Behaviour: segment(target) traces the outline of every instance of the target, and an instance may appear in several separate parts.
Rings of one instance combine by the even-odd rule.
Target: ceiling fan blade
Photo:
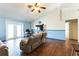
[[[39,7],[42,9],[46,9],[46,7]]]
[[[38,10],[39,13],[42,11]]]
[[[36,9],[32,9],[32,13],[34,10]]]
[[[28,5],[28,8],[34,7],[32,5]]]
[[[35,6],[37,6],[37,3],[35,3]]]

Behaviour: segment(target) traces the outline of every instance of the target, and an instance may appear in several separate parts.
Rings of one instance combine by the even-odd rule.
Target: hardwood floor
[[[65,56],[66,54],[65,50],[64,41],[55,40],[51,40],[49,39],[45,42],[47,43],[45,43],[39,47],[37,48],[39,49],[37,49],[31,53],[27,55],[29,55],[34,56],[32,55],[39,56]]]
[[[61,40],[57,40],[53,39],[54,40],[48,39],[47,38],[46,42],[32,52],[28,54],[22,52],[19,47],[19,42],[20,44],[21,39],[17,39],[13,40],[10,40],[4,43],[9,47],[9,56],[66,56],[66,50],[65,45],[65,41]]]

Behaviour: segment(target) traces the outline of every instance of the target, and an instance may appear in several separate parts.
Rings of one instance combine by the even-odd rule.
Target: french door
[[[23,35],[23,24],[17,24],[16,36],[18,37],[22,37]]]
[[[8,39],[13,38],[14,38],[14,24],[8,24],[7,29],[7,37]]]
[[[8,39],[12,39],[16,38],[23,37],[23,24],[17,23],[7,23],[6,30],[6,38]]]

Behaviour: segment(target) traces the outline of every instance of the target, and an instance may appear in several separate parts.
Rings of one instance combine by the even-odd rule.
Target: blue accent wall
[[[65,40],[65,30],[47,30],[47,38],[53,38],[51,39],[55,38],[53,39]],[[33,28],[34,32],[38,32],[39,31],[34,29]]]
[[[49,38],[53,38],[58,39],[65,40],[65,30],[47,30],[47,37]]]
[[[6,37],[5,30],[6,32],[5,27],[5,19],[4,18],[0,18],[0,40],[4,40]]]
[[[30,22],[26,21],[23,21],[10,18],[0,17],[0,40],[3,40],[1,41],[6,40],[6,22],[8,19],[16,22],[20,22],[24,24],[24,32],[26,28],[27,29],[31,29],[31,27]]]

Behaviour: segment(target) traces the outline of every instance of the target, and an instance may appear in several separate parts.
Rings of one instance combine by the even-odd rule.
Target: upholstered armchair
[[[38,47],[43,43],[45,42],[46,37],[46,33],[42,32],[37,33],[33,34],[34,35],[28,38],[23,38],[25,39],[21,40],[20,44],[20,48],[23,52],[30,53],[31,52]]]
[[[0,56],[8,56],[8,48],[5,44],[0,41]]]

